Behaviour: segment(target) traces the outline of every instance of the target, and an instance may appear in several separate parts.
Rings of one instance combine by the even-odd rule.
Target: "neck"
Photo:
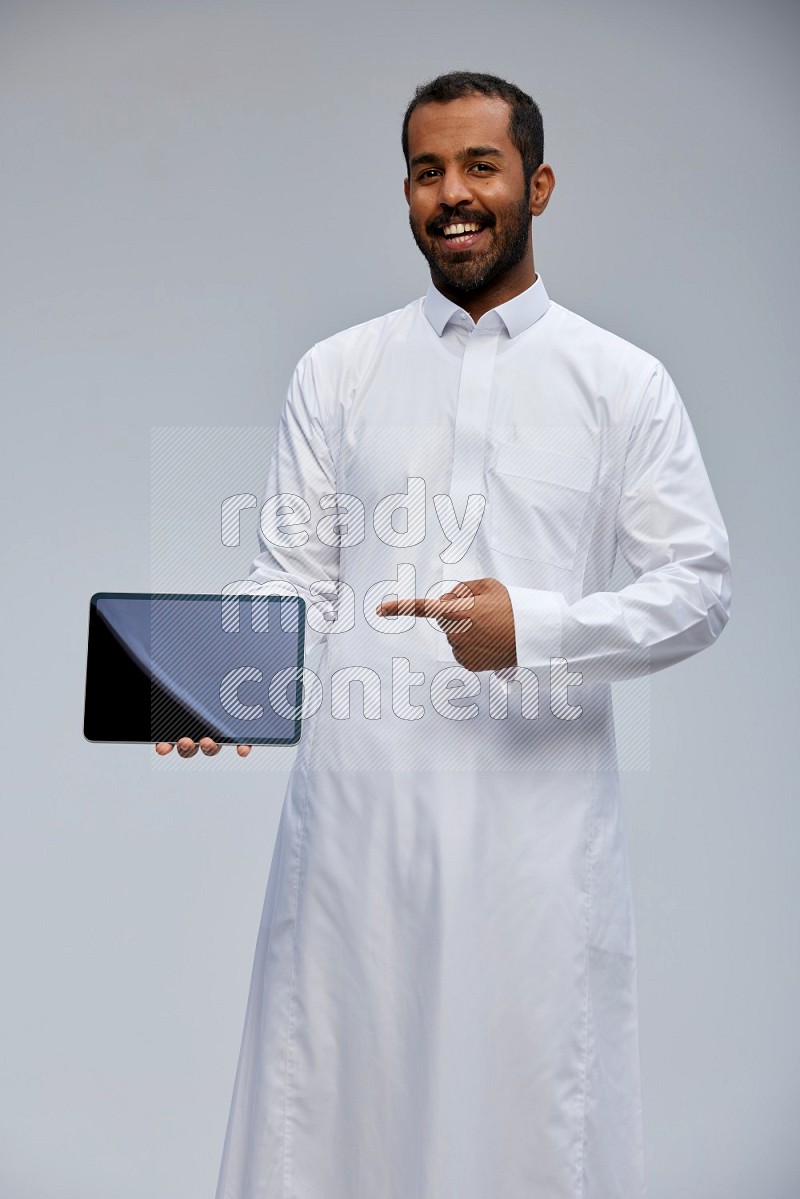
[[[533,257],[525,259],[499,279],[494,280],[481,289],[465,292],[449,284],[435,271],[431,270],[431,278],[434,285],[442,294],[465,310],[476,323],[484,314],[513,298],[533,285],[538,277],[535,271]]]

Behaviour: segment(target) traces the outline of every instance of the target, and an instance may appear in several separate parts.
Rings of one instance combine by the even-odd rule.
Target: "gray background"
[[[145,747],[85,745],[80,734],[87,602],[95,589],[147,590],[164,565],[151,564],[150,439],[153,427],[262,427],[273,423],[294,362],[313,341],[421,295],[428,276],[407,230],[398,125],[416,82],[457,66],[509,76],[539,99],[558,188],[535,229],[536,263],[553,298],[649,350],[666,363],[690,411],[730,534],[734,558],[734,619],[713,650],[652,679],[650,769],[623,776],[638,933],[646,1142],[651,1199],[792,1199],[800,1192],[797,886],[796,650],[789,603],[798,592],[795,548],[797,407],[797,8],[791,3],[473,3],[454,5],[76,3],[0,5],[0,116],[5,556],[6,746],[0,876],[2,968],[0,1174],[1,1199],[196,1199],[213,1194],[239,1043],[255,938],[289,758],[254,769],[231,760],[158,767]],[[175,502],[174,545],[191,544],[186,506]]]

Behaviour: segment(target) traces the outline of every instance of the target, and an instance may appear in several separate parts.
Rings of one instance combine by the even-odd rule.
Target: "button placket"
[[[464,348],[458,394],[454,434],[452,474],[450,484],[450,495],[457,520],[463,521],[470,494],[485,495],[484,470],[486,439],[499,334],[499,329],[482,330],[476,326],[469,335]],[[476,570],[475,538],[462,559],[454,563],[442,563],[441,581],[457,578],[464,580],[474,578]],[[453,656],[449,643],[442,635],[436,660],[453,663]]]

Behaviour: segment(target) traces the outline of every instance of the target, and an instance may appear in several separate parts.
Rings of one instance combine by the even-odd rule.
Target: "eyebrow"
[[[468,147],[460,152],[456,157],[462,162],[470,159],[492,157],[503,158],[504,154],[499,148],[491,146],[477,146],[475,147]],[[415,156],[411,161],[410,166],[414,167],[425,164],[437,164],[442,161],[436,154],[426,153]]]

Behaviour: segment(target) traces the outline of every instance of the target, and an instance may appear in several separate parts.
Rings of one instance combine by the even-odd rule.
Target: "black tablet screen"
[[[299,739],[302,686],[304,604],[296,597],[203,596],[100,593],[91,598],[84,731],[91,741],[154,742],[209,736],[220,743],[293,744]]]

